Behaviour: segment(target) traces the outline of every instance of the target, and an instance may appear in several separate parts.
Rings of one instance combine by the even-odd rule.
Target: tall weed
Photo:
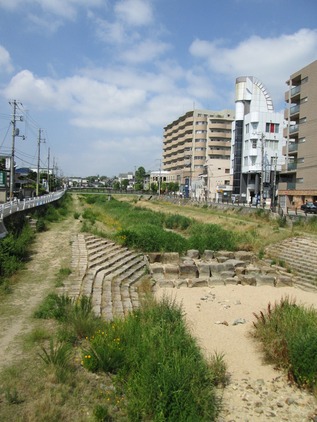
[[[116,383],[118,387],[127,400],[126,410],[129,420],[147,420],[208,421],[213,420],[218,411],[218,404],[213,386],[215,378],[208,362],[204,359],[196,342],[190,335],[187,330],[184,322],[182,309],[172,300],[165,298],[160,302],[149,301],[141,308],[128,315],[126,319],[109,323],[102,327],[89,341],[89,346],[83,350],[83,363],[86,368],[93,371],[104,370],[117,374]]]
[[[317,313],[315,309],[307,308],[296,304],[294,300],[287,297],[281,299],[280,303],[273,306],[269,304],[266,311],[255,314],[256,320],[254,324],[253,334],[255,338],[259,339],[266,356],[269,361],[288,371],[290,379],[302,386],[306,386],[314,389],[317,385]]]

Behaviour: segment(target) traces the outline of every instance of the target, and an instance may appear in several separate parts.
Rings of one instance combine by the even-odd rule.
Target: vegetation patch
[[[207,421],[214,420],[219,408],[219,403],[216,398],[214,386],[219,370],[219,359],[217,359],[217,369],[205,360],[196,342],[190,335],[187,330],[184,322],[182,309],[172,301],[165,298],[160,302],[149,301],[140,309],[135,311],[123,320],[119,320],[104,324],[94,336],[90,338],[82,357],[84,367],[91,371],[105,371],[116,375],[115,382],[117,394],[119,398],[118,404],[127,415],[129,420],[138,420]]]
[[[266,312],[254,313],[256,320],[251,334],[260,341],[266,357],[268,361],[287,371],[290,379],[299,385],[317,391],[317,313],[315,309],[296,304],[295,301],[286,296],[278,303],[273,306],[269,303]]]

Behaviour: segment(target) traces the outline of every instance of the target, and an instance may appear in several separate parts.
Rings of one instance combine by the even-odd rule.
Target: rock
[[[210,250],[205,250],[203,254],[202,259],[205,261],[209,261],[213,259],[214,259],[214,252]]]
[[[245,262],[252,262],[255,258],[255,257],[253,252],[243,251],[236,251],[234,254],[235,259],[244,261]]]
[[[198,278],[194,279],[190,279],[188,283],[188,287],[208,287],[209,285],[209,279],[207,278]]]
[[[173,264],[178,265],[179,261],[179,254],[176,252],[166,252],[162,254],[161,261],[165,264]]]
[[[213,263],[210,263],[210,269],[211,275],[219,273],[226,270],[226,269],[222,263],[215,262],[211,262]]]
[[[210,277],[211,274],[210,269],[210,265],[206,263],[197,263],[197,267],[199,275],[199,277]]]
[[[198,250],[188,250],[186,254],[187,256],[188,257],[194,259],[198,259],[200,255]]]
[[[164,266],[164,273],[165,279],[175,279],[179,277],[179,270],[180,270],[179,266],[174,264],[175,265],[169,264]]]
[[[238,318],[240,319],[236,319],[233,323],[232,325],[245,324],[246,322],[247,321],[243,318]]]
[[[222,325],[230,326],[229,325],[227,321],[226,321],[216,321],[215,324]]]
[[[272,275],[271,275],[260,274],[256,275],[256,284],[257,286],[261,286],[266,285],[274,287],[276,282],[276,278]]]
[[[181,278],[198,278],[198,270],[196,265],[194,264],[196,263],[190,264],[191,263],[185,264],[187,263],[181,263],[179,266],[179,274]]]
[[[255,276],[251,275],[244,275],[242,274],[238,276],[238,277],[240,284],[244,285],[255,286],[256,286],[256,280]]]

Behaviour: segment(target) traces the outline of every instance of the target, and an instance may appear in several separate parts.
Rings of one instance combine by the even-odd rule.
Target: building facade
[[[230,177],[231,126],[234,116],[234,110],[212,111],[199,109],[188,112],[169,124],[164,128],[163,151],[163,159],[162,163],[163,169],[170,172],[174,181],[178,183],[180,187],[180,191],[185,197],[189,197],[204,200],[212,199],[216,193],[210,191],[210,187],[214,185],[207,179],[212,176],[213,172],[208,172],[208,166],[218,160],[225,160],[228,164],[228,172],[224,178],[224,182],[231,184]]]
[[[284,142],[283,132],[284,122],[284,115],[274,111],[272,99],[262,83],[254,77],[244,76],[236,79],[235,92],[235,102],[236,106],[235,117],[232,127],[231,169],[233,176],[233,194],[239,196],[241,201],[251,203],[262,204],[276,201],[277,183],[278,175],[282,167],[283,159],[282,150]]]
[[[307,200],[312,202],[317,200],[317,181],[316,177],[317,161],[317,60],[312,63],[292,74],[287,82],[288,88],[285,94],[285,100],[287,104],[284,116],[288,124],[285,130],[286,144],[284,148],[285,160],[285,164],[282,169],[281,178],[279,185],[279,200],[280,204],[284,209],[291,205],[298,207]]]

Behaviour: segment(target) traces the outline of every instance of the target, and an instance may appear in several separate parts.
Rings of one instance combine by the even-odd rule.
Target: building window
[[[225,173],[228,174],[230,173],[230,169],[225,169]]]
[[[252,138],[251,143],[252,148],[257,148],[257,139],[253,139]]]
[[[249,124],[246,124],[245,128],[246,130],[246,134],[250,133],[249,132]]]
[[[266,123],[266,132],[269,133],[279,133],[279,124],[277,123],[273,123],[269,122],[271,123]]]

